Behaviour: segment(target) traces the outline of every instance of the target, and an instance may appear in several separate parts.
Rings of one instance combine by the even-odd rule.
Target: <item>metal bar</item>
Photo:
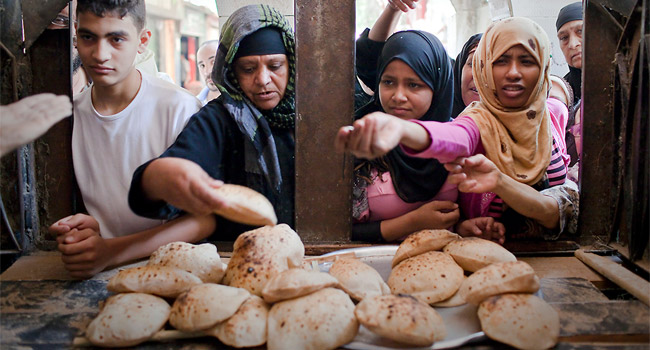
[[[72,118],[65,118],[51,128],[41,137],[34,142],[34,176],[37,185],[38,205],[39,220],[36,224],[39,228],[39,235],[35,236],[35,243],[39,249],[51,249],[56,237],[50,236],[47,228],[56,220],[75,213],[74,197],[76,192],[72,159]],[[45,30],[28,51],[31,63],[32,79],[32,94],[44,92],[54,93],[58,95],[68,95],[72,100],[72,70],[71,65],[72,59],[72,37],[69,28],[51,30]],[[59,69],[50,69],[57,66]]]
[[[611,21],[599,5],[599,1],[587,0],[585,6],[585,35],[583,39],[583,57],[590,58],[583,61],[583,92],[583,137],[581,173],[580,206],[581,206],[578,230],[581,237],[600,237],[608,240],[613,231],[613,213],[612,206],[617,204],[615,200],[617,192],[620,188],[615,183],[617,173],[614,148],[618,141],[614,132],[615,123],[612,111],[613,84],[614,68],[612,63],[621,32],[619,28],[603,24]]]
[[[631,117],[631,135],[627,148],[630,155],[628,162],[629,204],[630,210],[627,210],[626,225],[629,229],[629,243],[628,254],[632,260],[640,259],[648,250],[649,239],[648,234],[650,229],[648,209],[649,205],[650,169],[650,156],[648,150],[648,135],[650,131],[650,126],[648,120],[650,113],[650,103],[648,99],[650,92],[650,68],[648,68],[650,61],[645,49],[650,40],[642,40],[644,38],[649,39],[648,20],[650,16],[650,11],[648,0],[643,0],[640,13],[639,33],[635,37],[641,39],[632,43],[634,58],[637,59],[632,86],[636,88],[636,94],[631,96],[634,100],[630,101],[632,106],[629,110]],[[640,194],[640,199],[633,195],[631,194]]]
[[[18,160],[19,192],[21,237],[22,241],[21,244],[27,251],[33,246],[28,242],[33,242],[34,238],[38,233],[38,218],[36,202],[36,192],[35,194],[36,183],[34,177],[34,157],[32,144],[28,144],[20,147],[17,153]]]
[[[295,3],[297,45],[297,90],[296,161],[296,230],[305,242],[315,243],[350,242],[351,213],[352,163],[341,154],[337,154],[333,148],[334,139],[339,127],[350,124],[353,119],[354,73],[354,41],[355,5],[353,0],[338,1],[316,0],[303,0]]]
[[[18,250],[18,251],[22,252],[22,246],[19,241],[14,232],[9,221],[1,196],[0,197],[0,208],[2,217],[2,221],[7,228],[8,231],[11,239],[16,246]]]

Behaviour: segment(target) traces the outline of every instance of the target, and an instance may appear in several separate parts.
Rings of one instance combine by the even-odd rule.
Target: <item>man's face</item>
[[[78,14],[77,37],[77,49],[82,62],[95,85],[104,87],[112,86],[121,82],[133,71],[136,54],[143,52],[148,42],[149,36],[147,29],[138,30],[135,25],[130,14],[122,18],[111,13],[107,13],[101,18],[90,12],[86,12]]]
[[[217,91],[218,89],[212,80],[211,74],[215,60],[218,43],[213,43],[212,44],[208,44],[200,48],[197,52],[197,58],[200,76],[208,88],[212,91]]]
[[[573,67],[580,69],[582,68],[582,32],[583,20],[576,20],[565,23],[559,30],[557,34],[560,43],[560,47],[568,64]]]

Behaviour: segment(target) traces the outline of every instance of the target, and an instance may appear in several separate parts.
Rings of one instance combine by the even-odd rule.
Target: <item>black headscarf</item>
[[[467,61],[470,51],[477,46],[483,34],[479,33],[471,36],[464,45],[457,57],[454,64],[454,100],[452,114],[452,118],[455,118],[467,107],[462,98],[462,88],[461,84],[462,78],[462,70]]]
[[[433,98],[430,109],[418,120],[446,122],[450,120],[453,98],[453,89],[452,64],[441,42],[432,34],[420,31],[404,31],[396,33],[389,37],[385,44],[378,62],[378,80],[375,87],[376,92],[371,102],[359,110],[355,115],[355,119],[359,119],[369,113],[376,111],[383,111],[379,98],[379,84],[381,76],[389,63],[395,59],[400,59],[415,71],[418,75],[433,91]],[[437,160],[410,157],[403,152],[400,147],[396,147],[383,157],[372,161],[362,160],[357,160],[357,169],[362,172],[362,177],[370,174],[363,174],[365,168],[362,163],[367,163],[381,171],[390,171],[391,177],[397,193],[402,200],[410,203],[429,200],[437,194],[447,178],[447,172]]]
[[[564,24],[572,21],[583,20],[582,2],[574,2],[562,8],[559,13],[556,22],[556,28],[558,32]],[[571,66],[568,61],[569,67],[569,72],[563,78],[568,81],[573,91],[574,98],[573,102],[574,106],[581,98],[581,69]]]
[[[582,2],[576,2],[565,6],[560,11],[557,18],[556,23],[556,30],[559,31],[562,26],[567,23],[572,21],[579,20],[583,20],[582,6]]]

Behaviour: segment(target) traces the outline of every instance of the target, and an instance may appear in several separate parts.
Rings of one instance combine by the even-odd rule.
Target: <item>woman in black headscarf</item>
[[[401,13],[409,11],[407,4],[398,0],[394,0],[388,4],[373,26],[372,30],[367,28],[356,41],[356,55],[355,68],[358,79],[369,87],[374,88],[378,77],[377,62],[383,48],[386,39],[395,28]],[[483,33],[477,33],[468,39],[454,62],[453,72],[454,78],[454,97],[451,118],[457,117],[463,109],[472,102],[479,100],[478,92],[473,83],[471,59]],[[369,96],[361,90],[359,82],[356,80],[355,99],[355,108],[367,102]]]
[[[384,156],[373,160],[357,159],[355,163],[355,177],[353,215],[356,223],[353,227],[353,240],[374,241],[391,241],[418,230],[429,228],[445,228],[453,225],[459,216],[456,203],[457,192],[453,185],[446,184],[447,173],[439,162],[431,159],[421,159],[409,157],[398,146]],[[406,31],[393,34],[386,42],[379,57],[377,68],[379,78],[375,85],[375,94],[372,101],[354,114],[357,119],[374,112],[384,112],[405,119],[446,122],[450,120],[453,95],[452,64],[441,42],[432,34],[420,31]]]
[[[192,117],[173,145],[158,158],[144,164],[135,171],[129,194],[129,205],[136,214],[149,217],[167,219],[174,217],[182,210],[198,215],[206,215],[225,205],[213,189],[222,182],[236,184],[251,188],[267,197],[275,209],[279,222],[294,226],[295,145],[294,133],[295,113],[295,47],[292,27],[279,11],[267,5],[248,5],[237,10],[228,18],[222,30],[212,77],[221,92],[221,96],[211,101]],[[218,217],[216,231],[211,240],[234,240],[239,234],[253,228]]]
[[[478,92],[474,84],[472,69],[472,58],[480,40],[483,34],[479,33],[471,36],[466,42],[457,57],[454,63],[454,101],[452,113],[452,118],[456,118],[470,103],[480,99]]]

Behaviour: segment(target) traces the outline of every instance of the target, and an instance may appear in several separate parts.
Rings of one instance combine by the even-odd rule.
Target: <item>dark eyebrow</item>
[[[127,37],[129,36],[128,32],[124,31],[116,31],[114,32],[110,32],[105,35],[106,36],[108,37],[112,36],[116,36]]]
[[[128,32],[124,31],[113,31],[115,32],[110,32],[105,35],[107,37],[115,36],[128,37]],[[85,28],[78,28],[77,30],[78,34],[86,34],[96,36],[98,35],[89,30]]]
[[[78,34],[87,34],[96,36],[96,34],[91,31],[84,28],[78,28],[77,30]]]

